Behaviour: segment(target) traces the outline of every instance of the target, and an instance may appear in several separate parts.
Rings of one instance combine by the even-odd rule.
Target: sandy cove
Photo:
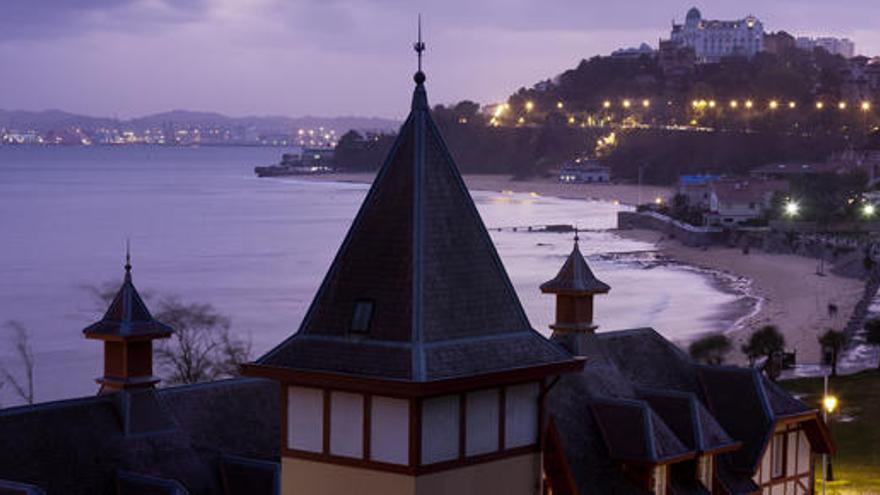
[[[826,272],[825,276],[816,275],[817,264],[815,260],[793,255],[767,254],[754,249],[746,256],[738,249],[715,247],[705,250],[687,247],[659,232],[644,230],[621,230],[615,232],[620,236],[656,244],[659,254],[669,260],[749,280],[749,295],[757,297],[760,302],[756,310],[728,333],[735,343],[731,361],[742,364],[746,359],[738,349],[753,331],[767,324],[775,324],[784,333],[787,350],[796,350],[799,364],[817,363],[821,357],[817,337],[830,327],[842,331],[864,289],[863,281],[837,276]],[[514,181],[507,175],[466,175],[464,179],[470,190],[498,191],[509,190],[520,193],[535,193],[567,199],[618,201],[624,204],[637,204],[640,196],[639,186],[624,184],[562,184],[551,178]],[[372,183],[374,173],[342,173],[307,177],[311,180]],[[641,186],[641,197],[644,202],[657,197],[669,198],[673,192],[668,187]],[[839,309],[837,318],[829,318],[827,309],[829,303],[836,304]]]
[[[618,230],[617,234],[627,238],[654,243],[660,254],[670,260],[751,280],[748,293],[760,298],[761,302],[755,313],[729,332],[735,347],[732,360],[741,364],[746,360],[738,349],[753,331],[767,324],[777,325],[785,337],[787,350],[797,350],[797,361],[802,364],[818,363],[821,357],[817,337],[830,328],[842,331],[864,289],[864,281],[833,275],[826,268],[824,277],[817,275],[817,260],[793,255],[770,254],[754,249],[747,255],[737,248],[711,247],[705,250],[685,246],[661,233],[647,230]],[[828,303],[836,304],[839,309],[837,317],[828,317]]]

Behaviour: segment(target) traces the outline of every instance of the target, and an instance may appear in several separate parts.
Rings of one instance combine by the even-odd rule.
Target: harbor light
[[[800,205],[796,201],[792,200],[788,200],[784,205],[784,212],[786,216],[791,217],[797,216],[800,210]]]
[[[823,407],[825,411],[829,414],[833,413],[837,408],[839,404],[838,398],[833,395],[826,395],[823,399]]]
[[[862,208],[862,212],[864,216],[869,218],[874,216],[876,212],[876,208],[874,204],[870,203],[866,203]]]

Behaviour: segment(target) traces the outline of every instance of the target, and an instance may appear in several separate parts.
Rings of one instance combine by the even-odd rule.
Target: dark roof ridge
[[[73,398],[27,404],[0,408],[0,417],[5,416],[12,416],[20,414],[29,414],[35,412],[53,410],[68,407],[74,407],[90,405],[93,403],[105,403],[111,406],[113,405],[113,394],[106,394],[102,395],[98,395]]]

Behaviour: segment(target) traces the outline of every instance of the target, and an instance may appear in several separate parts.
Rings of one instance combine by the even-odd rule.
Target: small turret
[[[549,326],[554,332],[565,333],[593,333],[597,327],[593,322],[593,296],[597,294],[605,294],[610,291],[610,287],[595,276],[587,264],[579,249],[579,238],[576,233],[573,249],[566,261],[558,273],[556,277],[540,286],[542,293],[556,294],[556,321]]]
[[[173,331],[170,327],[154,319],[132,283],[130,257],[127,252],[124,281],[102,319],[85,328],[83,332],[86,338],[104,341],[104,375],[96,380],[100,385],[99,394],[109,393],[128,389],[153,387],[160,380],[152,374],[152,340],[170,337]]]

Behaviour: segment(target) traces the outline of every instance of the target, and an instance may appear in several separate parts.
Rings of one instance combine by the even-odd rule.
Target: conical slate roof
[[[257,365],[296,370],[351,374],[364,377],[424,382],[572,361],[572,357],[556,344],[545,339],[531,327],[483,223],[429,111],[422,72],[418,72],[411,111],[359,211],[297,333],[257,361]]]
[[[606,293],[610,291],[610,286],[596,278],[580,251],[576,240],[572,251],[555,278],[545,283],[540,286],[541,291],[545,293]]]
[[[123,283],[102,319],[84,329],[83,333],[89,338],[108,339],[120,338],[131,339],[139,339],[162,338],[170,336],[173,331],[172,328],[154,319],[132,282],[131,265],[127,262],[125,268],[125,275]]]

